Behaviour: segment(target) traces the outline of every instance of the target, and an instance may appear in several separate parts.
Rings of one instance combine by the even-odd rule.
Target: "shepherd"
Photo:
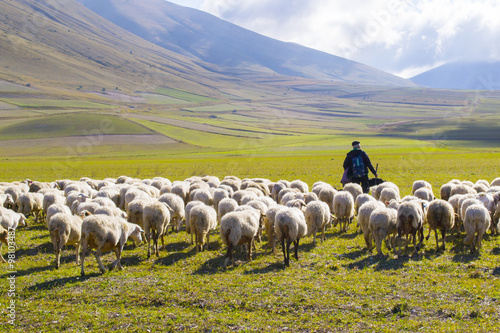
[[[344,161],[343,165],[344,171],[344,175],[348,178],[347,182],[351,182],[356,183],[361,185],[364,193],[369,193],[370,183],[368,175],[368,169],[374,174],[375,178],[379,178],[377,172],[374,168],[368,156],[360,147],[360,141],[352,141],[352,149],[347,155]],[[343,182],[345,181],[345,177],[343,177]]]

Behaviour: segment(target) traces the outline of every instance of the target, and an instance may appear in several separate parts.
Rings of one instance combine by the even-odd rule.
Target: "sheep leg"
[[[82,243],[78,242],[76,244],[75,242],[76,258],[76,263],[78,266],[79,262],[79,252],[81,244]]]
[[[426,240],[429,240],[431,233],[432,229],[430,227],[429,229],[427,237],[426,235]],[[436,231],[436,230],[437,229],[433,230]]]
[[[248,261],[252,261],[252,248],[256,246],[255,245],[254,237],[252,237],[249,242],[248,245],[248,250],[247,257]]]
[[[121,265],[121,256],[123,248],[124,243],[122,246],[118,246],[115,250],[116,258],[117,258],[115,262],[113,263],[112,267],[118,267],[119,270],[123,270],[123,268]]]
[[[147,228],[145,234],[148,246],[147,253],[147,258],[149,259],[151,255],[150,243],[151,241],[151,236],[149,228]]]
[[[284,255],[284,263],[286,267],[287,265],[287,261],[286,250],[284,237],[281,242],[283,255]]]
[[[287,253],[286,262],[286,266],[290,266],[290,248],[292,241],[287,241],[286,244],[286,255]]]
[[[206,248],[208,251],[209,247],[210,241],[209,242],[210,232],[208,232],[206,236],[207,241],[206,244]]]
[[[81,276],[85,276],[84,267],[84,261],[87,250],[87,245],[88,247],[87,241],[88,240],[84,239],[81,246],[80,258],[81,268]]]
[[[442,229],[441,231],[442,235],[443,249],[444,250],[446,250],[445,241],[446,233],[446,229]]]
[[[324,242],[325,240],[325,229],[326,225],[325,223],[322,227],[322,233],[321,242]]]
[[[367,231],[364,234],[364,238],[367,248],[371,253],[372,250],[372,242],[371,233]]]
[[[232,253],[233,251],[233,244],[231,243],[229,243],[228,246],[225,260],[223,266],[223,267],[227,267],[227,264],[230,259],[234,267],[234,262]]]
[[[438,236],[437,229],[434,230],[435,235],[436,245],[436,253],[439,249]],[[444,245],[444,238],[443,240],[443,247]],[[429,233],[430,235],[430,231],[429,229]]]
[[[295,241],[294,242],[294,256],[296,260],[300,259],[298,257],[298,251],[300,238]]]
[[[96,260],[98,264],[100,270],[103,275],[106,271],[106,270],[101,260],[102,247],[101,249],[100,245],[97,249],[95,254]]]
[[[153,244],[156,256],[159,257],[159,248],[158,244],[159,236],[159,232],[155,230],[152,231],[153,235]]]
[[[63,245],[64,247],[64,242],[63,235],[60,235],[59,243],[57,245],[56,262],[56,268],[58,269],[60,266],[60,255]]]
[[[312,244],[315,245],[316,243],[316,230],[314,230],[313,233],[313,240]]]

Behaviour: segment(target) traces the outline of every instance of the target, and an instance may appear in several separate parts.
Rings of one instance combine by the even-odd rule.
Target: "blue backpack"
[[[365,167],[362,155],[361,154],[353,157],[352,158],[352,173],[353,173],[352,177],[356,178],[360,178],[364,176],[365,176]]]

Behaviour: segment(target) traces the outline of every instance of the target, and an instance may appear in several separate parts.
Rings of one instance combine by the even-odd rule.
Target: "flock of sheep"
[[[0,240],[7,245],[8,232],[26,225],[26,216],[33,214],[35,223],[45,220],[54,248],[56,269],[60,267],[60,252],[64,245],[76,245],[76,262],[81,265],[81,274],[84,275],[84,260],[88,249],[95,249],[95,257],[102,273],[106,270],[100,258],[102,252],[114,251],[117,259],[110,266],[121,268],[120,260],[123,248],[129,237],[138,245],[146,238],[147,244],[147,257],[151,257],[151,246],[155,255],[159,256],[159,239],[164,247],[164,238],[170,228],[179,232],[184,226],[198,252],[209,247],[211,235],[218,227],[223,244],[227,247],[224,266],[231,261],[234,266],[233,251],[239,245],[246,245],[247,260],[251,260],[256,240],[260,242],[264,231],[270,248],[276,253],[276,243],[281,244],[285,266],[290,265],[290,246],[294,244],[294,257],[298,260],[299,240],[310,235],[314,244],[319,231],[323,242],[326,227],[340,225],[340,231],[345,233],[355,216],[369,251],[375,244],[378,254],[382,254],[382,244],[400,255],[402,243],[412,242],[415,254],[423,245],[425,224],[428,229],[428,240],[433,229],[438,250],[438,231],[440,231],[444,250],[446,233],[454,231],[458,234],[464,229],[466,235],[464,243],[479,252],[483,235],[489,230],[494,234],[500,233],[500,177],[490,183],[484,180],[476,182],[453,180],[440,188],[441,199],[434,198],[431,184],[422,180],[413,182],[412,195],[401,198],[398,186],[388,181],[371,188],[372,195],[362,193],[361,185],[349,183],[341,191],[324,182],[316,182],[310,191],[307,184],[301,180],[273,182],[263,178],[245,179],[229,176],[221,180],[215,176],[195,177],[175,182],[159,177],[143,180],[122,176],[116,179],[94,180],[86,177],[79,180],[59,180],[49,183],[26,180],[22,182],[0,183]]]

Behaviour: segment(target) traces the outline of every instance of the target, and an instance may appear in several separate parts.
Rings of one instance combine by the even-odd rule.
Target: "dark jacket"
[[[363,150],[359,149],[352,149],[347,155],[344,161],[343,166],[344,170],[348,168],[347,175],[348,177],[352,177],[353,173],[352,168],[352,157],[354,157],[360,155],[362,156],[365,167],[365,174],[368,175],[368,168],[375,176],[376,172],[376,171],[372,165],[370,160],[368,156]]]

